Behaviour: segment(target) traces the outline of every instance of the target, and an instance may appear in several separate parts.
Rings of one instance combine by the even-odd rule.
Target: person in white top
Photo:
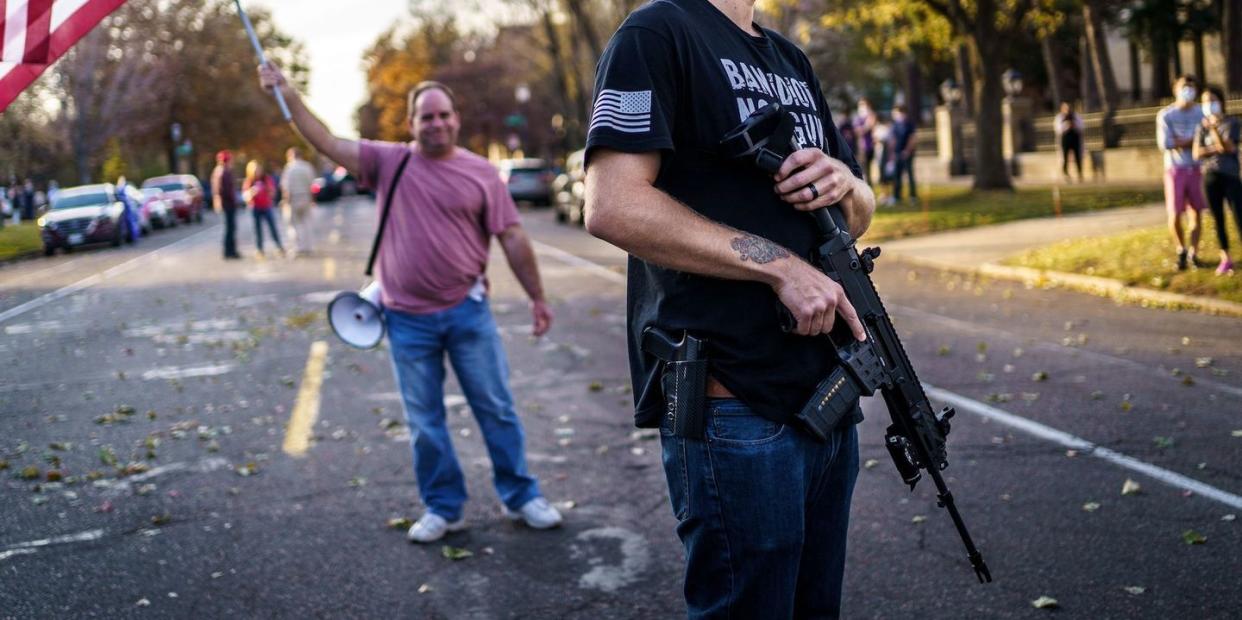
[[[1081,116],[1074,112],[1072,104],[1065,100],[1060,107],[1060,112],[1054,117],[1054,128],[1061,153],[1062,172],[1065,179],[1070,180],[1069,167],[1069,157],[1073,154],[1079,182],[1083,181],[1082,153],[1085,128]]]
[[[288,235],[294,238],[296,254],[308,255],[313,249],[314,237],[312,226],[314,204],[311,188],[315,175],[312,166],[301,158],[300,150],[296,147],[290,147],[286,153],[287,162],[281,174],[282,206],[283,218],[287,225]]]

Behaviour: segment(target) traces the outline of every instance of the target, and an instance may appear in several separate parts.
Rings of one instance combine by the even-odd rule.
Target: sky
[[[353,118],[356,108],[364,102],[366,93],[362,58],[363,53],[382,32],[408,15],[408,0],[368,0],[345,3],[338,0],[253,0],[243,6],[263,6],[269,9],[278,28],[303,43],[308,53],[311,68],[309,90],[305,95],[310,108],[327,124],[334,134],[343,137],[358,137]]]
[[[263,6],[270,10],[278,29],[301,42],[308,53],[310,65],[309,93],[303,93],[310,107],[329,127],[335,135],[348,138],[357,138],[354,116],[356,109],[364,102],[366,92],[362,56],[380,34],[397,22],[406,21],[409,14],[409,0],[367,0],[346,3],[339,0],[244,0],[243,6]],[[478,27],[476,21],[489,12],[480,8],[494,9],[492,0],[458,3],[458,20],[465,28]]]

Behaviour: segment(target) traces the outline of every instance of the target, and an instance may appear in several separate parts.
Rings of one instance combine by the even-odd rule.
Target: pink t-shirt
[[[461,302],[486,269],[491,237],[520,222],[517,209],[495,167],[486,159],[459,147],[448,159],[436,160],[423,157],[414,145],[364,140],[360,142],[360,183],[376,190],[377,213],[382,208],[393,177],[404,153],[411,151],[411,157],[397,185],[391,212],[377,261],[377,274],[383,290],[382,302],[385,306],[408,313],[425,314],[447,309]]]

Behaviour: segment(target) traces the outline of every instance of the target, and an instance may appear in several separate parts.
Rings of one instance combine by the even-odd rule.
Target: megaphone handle
[[[411,156],[411,152],[407,150],[404,155],[391,181],[380,216],[380,220],[366,268],[365,275],[371,276],[381,242],[388,220],[391,211],[393,199],[399,181]]]

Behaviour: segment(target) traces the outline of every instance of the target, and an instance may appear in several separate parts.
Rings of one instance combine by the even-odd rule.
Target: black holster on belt
[[[666,405],[665,422],[676,437],[700,439],[704,436],[705,392],[707,375],[706,342],[682,331],[679,341],[670,333],[657,327],[647,327],[642,334],[642,350],[660,359],[662,363],[660,381]]]

